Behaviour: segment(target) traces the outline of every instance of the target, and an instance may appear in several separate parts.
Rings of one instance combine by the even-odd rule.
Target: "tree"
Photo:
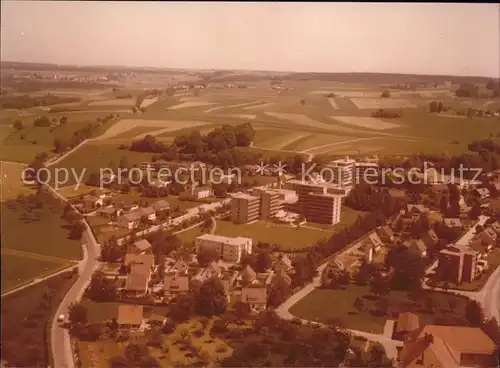
[[[79,221],[71,225],[69,236],[72,239],[78,240],[81,239],[83,233],[86,229],[86,228],[82,221]]]
[[[390,96],[390,92],[388,91],[383,91],[380,96],[382,98],[389,98]]]
[[[66,116],[62,116],[59,121],[61,125],[65,125],[66,124],[68,119],[67,118]]]
[[[200,248],[197,253],[197,257],[198,263],[200,267],[205,267],[212,262],[220,259],[220,255],[216,250],[216,249],[209,247],[200,247]]]
[[[22,122],[23,121],[17,120],[16,120],[13,125],[14,128],[18,131],[22,130],[24,127],[24,126]]]
[[[472,326],[477,327],[481,325],[485,319],[483,310],[478,302],[473,300],[469,300],[467,303],[465,312],[465,316],[466,318]]]
[[[126,359],[132,363],[138,363],[150,354],[149,353],[147,346],[140,344],[134,343],[130,343],[125,347],[124,351],[124,355]]]
[[[287,282],[284,277],[277,276],[273,281],[270,287],[268,298],[268,305],[275,308],[282,304],[287,298],[289,294],[290,290],[289,284]]]
[[[472,207],[469,212],[468,214],[469,218],[473,220],[477,220],[478,218],[482,213],[480,205],[477,201]]]
[[[429,313],[433,313],[435,305],[434,299],[430,296],[428,296],[425,300],[425,305]]]
[[[369,367],[381,368],[382,367],[392,367],[392,361],[387,357],[386,352],[383,346],[379,343],[373,343],[375,344],[370,344],[370,348],[368,352],[367,365]]]
[[[411,291],[420,288],[422,279],[425,274],[426,265],[424,260],[417,252],[413,252],[403,246],[402,246],[389,250],[386,260],[386,265],[394,268],[394,274],[391,283],[394,289]]]
[[[88,321],[88,309],[84,306],[81,304],[71,304],[69,307],[69,321],[72,326],[76,326],[78,324],[86,324]]]
[[[257,272],[264,272],[270,268],[271,266],[271,259],[269,253],[265,251],[262,251],[258,253],[256,260],[255,267]]]
[[[122,156],[120,160],[119,165],[118,167],[122,169],[128,169],[130,166],[128,159],[126,156]]]
[[[101,271],[98,271],[93,274],[88,290],[88,294],[90,298],[96,301],[109,301],[114,299],[116,295],[116,288],[113,281],[106,278]]]
[[[448,298],[448,303],[450,310],[450,312],[453,312],[457,306],[458,304],[458,302],[454,296]]]
[[[196,296],[195,307],[197,313],[204,316],[220,315],[226,311],[228,301],[227,300],[224,284],[218,278],[212,278],[207,280],[202,284],[199,292]]]
[[[303,106],[305,105],[306,101],[305,99],[301,99],[300,101]]]
[[[354,307],[360,312],[364,310],[364,304],[363,300],[359,297],[358,296],[354,302]]]

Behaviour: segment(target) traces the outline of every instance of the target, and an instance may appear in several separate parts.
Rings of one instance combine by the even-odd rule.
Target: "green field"
[[[60,218],[62,209],[55,200],[49,200],[42,208],[29,210],[26,206],[11,200],[2,203],[2,209],[1,223],[2,229],[9,229],[2,234],[2,290],[14,288],[30,281],[34,278],[48,275],[70,265],[72,261],[76,261],[82,258],[82,251],[80,241],[68,239],[68,229],[64,228],[67,224]]]
[[[298,228],[289,226],[279,225],[269,222],[260,221],[253,223],[236,225],[229,221],[217,221],[215,234],[234,237],[238,236],[249,237],[253,239],[253,243],[264,242],[277,245],[281,250],[296,250],[313,246],[318,240],[330,237],[331,232],[307,228]]]
[[[350,284],[347,288],[335,290],[323,289],[316,289],[301,300],[290,309],[291,314],[300,318],[325,323],[332,319],[338,319],[346,328],[375,333],[382,333],[387,319],[397,319],[398,312],[411,311],[420,315],[420,325],[435,323],[436,318],[447,317],[464,317],[467,298],[445,293],[426,291],[422,300],[429,295],[434,300],[435,308],[433,314],[426,310],[423,305],[416,305],[409,301],[407,292],[391,291],[387,297],[389,303],[388,314],[382,316],[375,312],[376,308],[376,298],[370,294],[369,287]],[[354,306],[354,301],[359,297],[363,299],[365,309],[360,312]],[[452,313],[447,302],[452,298],[457,300],[457,306]],[[324,306],[332,306],[327,308]]]

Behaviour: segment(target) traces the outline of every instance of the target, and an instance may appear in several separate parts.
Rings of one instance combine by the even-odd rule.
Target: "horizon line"
[[[253,72],[279,73],[294,74],[376,74],[417,76],[446,77],[479,78],[487,78],[495,80],[500,80],[500,74],[497,76],[475,75],[445,74],[431,74],[413,73],[391,72],[359,71],[345,71],[341,72],[323,71],[297,71],[269,69],[270,70],[260,69],[224,68],[196,68],[145,66],[116,65],[104,64],[62,64],[51,62],[23,61],[11,60],[0,60],[0,63],[38,64],[41,65],[52,65],[60,67],[93,68],[91,67],[106,68],[141,69],[176,70],[199,71],[230,71]]]

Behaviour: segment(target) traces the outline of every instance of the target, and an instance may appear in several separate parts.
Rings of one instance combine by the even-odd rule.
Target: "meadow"
[[[414,302],[410,301],[406,292],[402,291],[391,291],[387,297],[389,306],[387,314],[379,314],[376,305],[378,298],[370,293],[369,286],[363,285],[350,284],[344,289],[316,289],[290,308],[290,313],[295,316],[304,319],[322,323],[327,323],[332,320],[337,320],[346,328],[374,333],[383,333],[386,319],[397,319],[398,313],[410,310],[420,316],[420,325],[433,324],[439,318],[459,318],[464,315],[467,299],[463,297],[439,292],[425,291],[421,300]],[[430,296],[434,302],[433,311],[429,310],[423,305],[423,301]],[[357,310],[354,306],[354,301],[360,297],[364,305],[363,310]],[[457,306],[454,310],[450,310],[449,299],[455,299]],[[325,305],[336,306],[331,308],[324,308]]]

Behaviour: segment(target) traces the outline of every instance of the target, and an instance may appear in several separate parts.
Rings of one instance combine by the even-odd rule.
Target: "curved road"
[[[80,264],[79,277],[67,293],[58,307],[51,326],[51,344],[55,368],[74,368],[74,362],[70,339],[68,331],[57,321],[58,315],[63,314],[68,315],[68,308],[70,304],[79,300],[82,296],[84,291],[90,282],[93,273],[97,268],[99,263],[98,260],[100,256],[100,246],[97,242],[91,229],[87,222],[83,220],[86,230],[81,237],[84,244],[84,257]],[[49,186],[47,186],[56,196],[66,202],[66,199]]]

